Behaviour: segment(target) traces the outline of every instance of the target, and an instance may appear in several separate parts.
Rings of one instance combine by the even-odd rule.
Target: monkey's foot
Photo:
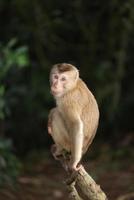
[[[71,172],[75,171],[79,171],[81,169],[82,165],[80,163],[76,165],[75,162],[73,165],[70,161],[69,168]]]
[[[80,165],[79,163],[77,166],[73,168],[75,171],[79,171],[82,167],[81,163]]]

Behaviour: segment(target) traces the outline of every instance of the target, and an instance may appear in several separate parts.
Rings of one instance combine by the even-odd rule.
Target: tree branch
[[[64,182],[66,183],[69,194],[69,198],[72,200],[107,200],[107,198],[105,194],[102,190],[99,185],[97,185],[95,181],[93,179],[86,171],[83,166],[81,167],[79,171],[75,172],[70,172],[67,170],[68,168],[69,167],[65,166],[65,163],[68,163],[68,156],[66,159],[66,155],[63,155],[63,157],[60,157],[59,160],[64,168],[67,172],[68,176],[68,179]]]
[[[81,192],[81,196],[84,197],[85,200],[89,199],[90,200],[106,200],[107,198],[105,194],[102,190],[99,185],[96,184],[96,183],[90,175],[85,171],[84,167],[83,167],[79,170],[76,180],[76,185],[77,191],[78,189],[80,194]]]

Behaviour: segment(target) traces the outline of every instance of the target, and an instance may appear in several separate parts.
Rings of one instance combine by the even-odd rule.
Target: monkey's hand
[[[51,136],[52,134],[52,126],[50,120],[48,122],[48,127],[47,125],[48,131],[48,132]]]
[[[71,171],[79,171],[82,167],[82,165],[77,163],[73,163],[71,161],[69,165],[71,165],[69,167]]]
[[[66,180],[66,184],[69,185],[74,182],[76,181],[79,170],[82,169],[82,165],[80,164],[76,165],[78,164],[74,164],[69,166],[70,168],[69,169],[70,175],[68,179]]]
[[[48,132],[51,136],[52,132],[52,129],[49,125],[48,127]]]

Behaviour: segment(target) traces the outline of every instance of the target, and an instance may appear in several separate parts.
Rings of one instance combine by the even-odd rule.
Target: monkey
[[[51,110],[48,117],[48,132],[52,137],[54,141],[55,145],[54,146],[54,150],[53,154],[55,159],[59,159],[57,157],[63,155],[64,150],[70,154],[68,166],[70,170],[74,171],[78,171],[80,168],[80,162],[83,156],[92,142],[95,136],[97,129],[99,121],[99,110],[97,102],[94,96],[88,88],[84,81],[80,78],[78,69],[74,66],[70,64],[66,63],[58,63],[60,64],[55,64],[52,68],[50,72],[50,90],[56,102],[56,107]]]

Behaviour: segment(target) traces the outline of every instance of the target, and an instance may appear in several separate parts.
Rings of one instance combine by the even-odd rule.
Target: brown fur
[[[72,65],[64,63],[60,63],[62,64],[58,64],[56,65],[60,74],[61,73],[68,71],[71,71],[72,69]]]
[[[51,113],[52,129],[52,136],[55,142],[60,149],[65,149],[70,152],[71,150],[71,152],[73,163],[77,162],[77,164],[80,160],[83,154],[86,152],[94,137],[95,136],[98,125],[99,117],[99,112],[97,103],[93,95],[84,82],[78,77],[76,82],[70,86],[69,87],[66,93],[62,93],[64,94],[58,98],[56,98],[56,103],[57,105],[55,109]],[[73,72],[73,76],[75,76],[74,70],[75,71],[77,72],[77,69],[73,66],[69,64],[59,64],[54,66],[58,70],[65,72],[65,73],[72,70]],[[71,79],[73,77],[69,75]],[[82,141],[82,145],[81,147],[81,143]]]
[[[75,88],[64,95],[58,102],[58,106],[61,111],[61,112],[66,124],[73,120],[72,117],[73,114],[74,118],[75,118],[75,114],[79,114],[82,121],[84,125],[84,130],[83,130],[85,137],[85,139],[83,145],[83,153],[85,153],[87,149],[89,144],[91,144],[92,141],[94,137],[98,126],[99,114],[98,106],[95,99],[93,95],[89,90],[85,84],[81,79],[79,79]]]

